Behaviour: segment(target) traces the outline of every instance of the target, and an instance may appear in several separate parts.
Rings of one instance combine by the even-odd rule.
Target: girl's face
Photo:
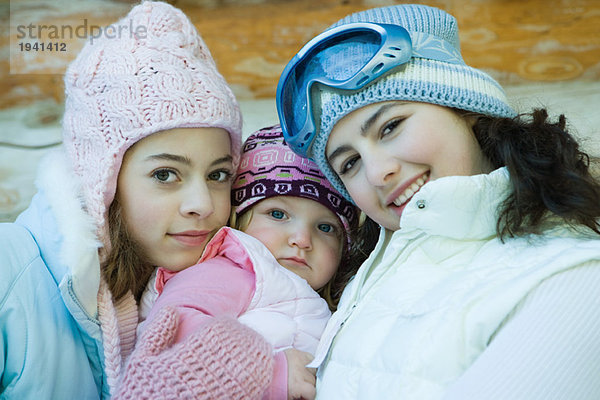
[[[337,123],[331,133],[326,148],[327,158],[332,168],[339,176],[358,207],[371,218],[384,227],[393,231],[398,230],[401,215],[408,201],[426,182],[445,176],[482,174],[490,172],[492,168],[482,151],[471,129],[475,119],[465,119],[449,108],[426,103],[393,101],[371,104],[348,114]]]
[[[126,226],[133,239],[141,246],[145,256],[152,265],[163,267],[172,271],[178,271],[193,265],[200,257],[207,243],[217,230],[226,224],[230,210],[230,189],[233,170],[229,133],[221,128],[181,128],[156,133],[137,142],[125,153],[117,184],[117,196],[121,204]]]
[[[343,226],[335,214],[324,206],[313,200],[289,196],[274,196],[261,201],[252,208],[252,216],[248,226],[244,232],[256,238],[264,244],[282,266],[305,279],[313,289],[317,290],[321,288],[331,280],[340,264],[344,239]]]

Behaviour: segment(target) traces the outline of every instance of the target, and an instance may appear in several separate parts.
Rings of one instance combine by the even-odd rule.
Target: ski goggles
[[[414,31],[411,37],[406,29],[398,25],[361,22],[342,25],[326,31],[315,37],[304,46],[285,67],[278,84],[276,95],[277,110],[284,135],[289,146],[297,153],[305,157],[311,157],[310,148],[316,133],[316,125],[312,110],[311,90],[316,83],[333,89],[352,90],[360,89],[392,69],[408,62],[413,57],[419,57],[454,63],[463,63],[461,55],[453,46],[441,39],[429,34]],[[351,76],[340,79],[328,78],[323,68],[323,52],[339,46],[365,45],[363,49],[371,49],[372,53],[363,66]]]

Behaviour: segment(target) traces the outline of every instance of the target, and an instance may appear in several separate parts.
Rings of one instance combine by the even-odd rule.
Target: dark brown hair
[[[359,268],[373,250],[379,237],[379,225],[370,218],[365,216],[365,220],[363,224],[351,230],[348,234],[350,237],[350,247],[345,247],[339,267],[335,275],[318,293],[327,301],[332,312],[336,310],[343,291],[347,284],[356,274]]]
[[[153,271],[153,266],[148,263],[143,256],[143,252],[139,245],[133,240],[129,234],[123,218],[122,209],[116,196],[109,208],[108,215],[108,223],[109,237],[111,245],[110,249],[101,268],[103,277],[107,283],[110,290],[115,301],[119,300],[130,291],[138,302],[144,289]]]
[[[572,226],[586,227],[600,235],[598,219],[600,215],[600,185],[590,172],[590,157],[580,149],[576,140],[567,132],[565,115],[560,115],[557,122],[550,121],[546,109],[536,109],[530,114],[525,114],[512,118],[495,118],[479,115],[473,129],[476,137],[484,153],[495,168],[506,166],[509,173],[512,191],[509,197],[502,203],[497,224],[497,231],[501,239],[532,233],[537,234],[542,232],[551,221],[548,217],[554,216]]]

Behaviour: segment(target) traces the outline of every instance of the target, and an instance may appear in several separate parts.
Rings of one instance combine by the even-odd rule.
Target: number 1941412
[[[62,42],[19,42],[18,45],[20,51],[40,51],[45,52],[43,51],[52,52],[54,51],[59,52],[63,52],[67,51],[66,43]]]

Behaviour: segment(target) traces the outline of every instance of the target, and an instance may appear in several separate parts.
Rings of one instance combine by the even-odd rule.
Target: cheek
[[[410,131],[411,134],[401,135],[397,140],[394,147],[397,158],[408,163],[419,164],[428,164],[441,153],[444,154],[449,150],[444,149],[442,138],[437,138],[438,132],[428,132],[422,129]]]
[[[350,195],[352,199],[356,201],[356,198],[361,197],[362,192],[364,192],[360,190],[360,186],[364,188],[366,181],[361,179],[361,177],[354,177],[354,179],[350,179],[342,180],[342,182],[347,191]]]
[[[365,175],[360,171],[356,175],[349,179],[342,179],[340,178],[346,190],[349,194],[353,201],[358,205],[362,202],[364,202],[370,197],[373,190],[367,179]]]
[[[123,212],[125,223],[135,240],[143,242],[158,229],[165,229],[163,221],[167,219],[168,213],[168,208],[165,204],[161,205],[150,202],[146,198],[146,201],[139,201],[131,203],[123,207]]]
[[[321,253],[323,260],[327,265],[331,271],[332,276],[341,260],[342,254],[342,240],[336,240],[328,239],[321,244]]]
[[[340,264],[342,254],[340,249],[335,249],[330,247],[325,251],[321,252],[320,262],[322,286],[323,286],[332,279],[336,272]]]
[[[366,180],[361,181],[351,182],[350,184],[346,184],[346,188],[352,199],[358,208],[368,214],[369,211],[374,209],[374,208],[378,202],[377,198],[377,194],[375,190]]]
[[[251,221],[249,225],[244,232],[253,237],[257,239],[264,244],[271,253],[276,256],[276,252],[277,248],[283,237],[283,235],[276,229],[272,227],[262,223],[261,224],[260,217],[254,216]]]
[[[173,213],[176,206],[176,201],[167,196],[162,196],[150,190],[142,185],[129,182],[122,182],[121,189],[118,194],[119,201],[121,205],[124,221],[127,227],[137,240],[143,240],[148,233],[154,230],[158,227],[164,228],[162,221],[168,219]]]
[[[225,225],[230,217],[231,209],[231,203],[230,190],[223,190],[225,191],[220,191],[213,196],[213,202],[215,209],[215,214],[220,224]]]

